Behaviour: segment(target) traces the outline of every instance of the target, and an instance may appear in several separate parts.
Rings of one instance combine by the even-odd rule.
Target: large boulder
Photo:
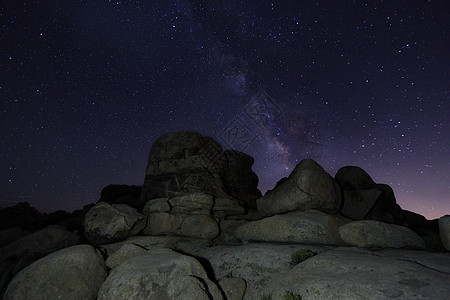
[[[4,296],[3,300],[24,299],[40,299],[44,300],[51,299],[81,299],[92,300],[96,299],[101,285],[107,276],[106,266],[100,253],[91,246],[87,245],[78,245],[57,251],[35,262],[24,269],[12,280],[7,289]]]
[[[339,183],[343,190],[348,190],[352,191],[357,190],[367,190],[376,187],[376,184],[367,172],[365,172],[362,168],[355,166],[346,166],[339,169],[335,176],[335,180]]]
[[[362,168],[354,166],[347,166],[338,170],[335,176],[335,180],[341,187],[343,191],[343,201],[341,214],[346,217],[355,220],[375,220],[388,223],[402,224],[404,216],[403,211],[397,203],[392,188],[384,184],[376,184],[373,180]]]
[[[148,249],[144,247],[134,244],[129,243],[131,244],[125,244],[115,252],[107,258],[105,263],[110,269],[114,269],[115,268],[124,262],[129,259],[145,253],[149,250]]]
[[[183,255],[168,249],[154,249],[144,254],[129,259],[111,271],[111,273],[101,287],[98,296],[98,300],[131,299],[209,299],[224,299],[219,289],[208,277],[204,268],[197,260],[192,257]]]
[[[221,177],[227,193],[231,196],[237,199],[241,199],[244,203],[246,208],[256,209],[256,199],[262,196],[261,191],[257,188],[258,184],[258,177],[252,170],[252,166],[254,162],[253,158],[245,153],[234,150],[225,150],[223,156],[225,161],[221,173]]]
[[[199,252],[197,256],[208,261],[216,279],[221,283],[228,278],[240,278],[246,281],[246,290],[244,299],[262,299],[261,296],[265,294],[266,287],[292,269],[292,255],[298,251],[306,248],[318,253],[331,249],[329,246],[313,246],[261,244],[245,244],[247,245],[235,246],[226,245],[207,248]],[[227,293],[227,291],[224,286],[224,292]]]
[[[341,197],[341,192],[339,187],[332,177],[318,164],[314,161],[310,159],[305,159],[300,162],[292,172],[287,179],[282,182],[273,190],[267,193],[262,197],[257,200],[257,207],[259,211],[267,215],[272,215],[295,211],[304,211],[310,209],[318,209],[325,212],[334,213],[340,211]]]
[[[141,203],[157,198],[169,198],[197,192],[207,193],[216,197],[233,197],[241,201],[243,205],[251,206],[255,199],[260,196],[260,192],[257,188],[258,181],[256,175],[250,170],[254,160],[245,154],[232,151],[224,153],[221,146],[210,137],[205,137],[194,131],[170,132],[159,138],[152,146],[150,151],[146,174],[141,196]],[[241,177],[239,182],[236,177],[238,173],[246,178]]]
[[[406,210],[403,210],[404,217],[402,226],[403,225],[413,230],[420,235],[434,235],[439,234],[438,220],[427,220],[424,216],[417,213]]]
[[[439,220],[439,235],[443,246],[449,251],[450,251],[450,215],[448,215],[441,217]]]
[[[294,212],[268,217],[261,220],[253,221],[242,225],[237,228],[235,232],[237,238],[246,241],[270,242],[279,243],[321,244],[338,245],[346,244],[341,239],[339,235],[338,228],[347,222],[339,217],[329,215],[317,210],[309,210],[302,212]]]
[[[147,217],[137,212],[136,209],[124,204],[109,204],[101,201],[89,210],[85,217],[84,224],[84,231],[87,239],[94,244],[106,244],[121,241],[129,237],[138,234],[146,225]]]
[[[450,256],[444,254],[435,257],[437,263],[433,264],[433,267],[428,267],[429,263],[417,263],[413,257],[421,257],[427,254],[417,251],[408,260],[401,257],[404,250],[396,250],[395,255],[386,255],[383,251],[375,252],[351,248],[339,248],[316,255],[299,264],[277,281],[270,282],[266,295],[275,300],[286,299],[285,296],[292,296],[288,299],[390,299],[394,298],[401,299],[447,299],[449,290],[448,285],[450,278],[448,271],[445,271],[446,265],[450,265]]]
[[[0,249],[0,295],[3,293],[7,285],[14,276],[21,270],[35,261],[51,253],[61,249],[75,245],[79,241],[79,237],[69,232],[63,227],[54,225],[32,233],[12,242]]]
[[[144,208],[145,202],[141,202],[140,198],[142,187],[133,185],[132,186],[128,185],[118,185],[112,184],[103,188],[101,192],[101,196],[97,203],[102,202],[113,204],[126,204],[134,208],[140,212]]]
[[[425,243],[416,233],[406,227],[397,225],[384,223],[372,220],[364,220],[360,221],[351,222],[342,226],[338,229],[342,240],[352,245],[360,247],[392,248],[400,248],[425,249]]]

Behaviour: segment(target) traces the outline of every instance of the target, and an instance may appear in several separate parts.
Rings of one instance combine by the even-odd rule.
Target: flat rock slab
[[[208,277],[206,272],[201,264],[197,260],[192,257],[180,254],[169,249],[153,249],[146,253],[130,259],[113,269],[108,277],[101,287],[98,296],[98,300],[131,299],[186,299],[223,299],[222,294],[218,288]]]
[[[351,222],[342,226],[338,229],[342,240],[352,245],[368,248],[374,247],[387,248],[400,248],[421,249],[425,249],[425,242],[414,232],[406,227],[397,225],[384,223],[372,220],[359,221]]]
[[[338,232],[338,227],[345,224],[345,221],[337,217],[329,215],[320,211],[312,210],[303,212],[294,212],[278,215],[247,223],[238,227],[235,234],[237,238],[246,241],[254,241],[284,243],[317,244],[340,245],[345,245],[341,239]]]
[[[272,282],[273,289],[270,295],[274,300],[283,299],[286,294],[297,295],[303,299],[410,299],[447,299],[449,294],[450,274],[436,269],[430,268],[414,261],[402,259],[404,250],[391,250],[388,255],[380,251],[376,252],[354,248],[339,248],[317,255],[301,263],[295,267],[277,282]],[[442,264],[450,265],[450,254],[439,254],[439,258]],[[411,256],[411,251],[405,254]]]
[[[219,246],[213,247],[200,251],[197,256],[207,260],[211,266],[216,280],[220,281],[226,278],[240,278],[245,280],[247,287],[244,299],[260,299],[259,295],[265,295],[264,291],[273,281],[291,270],[294,266],[292,263],[292,255],[297,251],[301,249],[307,249],[319,253],[332,249],[334,247],[326,246],[298,245],[286,245],[260,244],[255,243],[239,246]]]

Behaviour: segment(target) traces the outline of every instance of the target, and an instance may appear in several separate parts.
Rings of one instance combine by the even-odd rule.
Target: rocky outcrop
[[[5,299],[155,299],[378,299],[445,298],[449,291],[445,284],[450,280],[450,259],[439,239],[449,248],[449,216],[431,222],[416,213],[400,210],[390,186],[375,183],[365,171],[357,167],[344,167],[337,172],[335,179],[313,160],[307,159],[300,162],[289,176],[282,179],[263,198],[257,188],[258,180],[252,170],[253,158],[243,153],[232,150],[224,150],[211,138],[190,131],[165,134],[151,148],[143,189],[137,186],[111,185],[104,188],[99,201],[71,214],[61,211],[43,215],[24,203],[8,211],[7,218],[17,217],[16,225],[36,230],[48,223],[64,224],[72,233],[62,227],[50,227],[15,240],[14,236],[27,233],[18,228],[0,231],[0,272],[0,296],[12,278]],[[85,241],[95,246],[72,246],[80,241],[76,233],[84,231]],[[426,251],[408,250],[403,248],[424,249],[426,242]]]
[[[338,170],[335,176],[335,179],[343,190],[343,204],[341,214],[346,217],[356,220],[361,220],[366,219],[371,220],[375,220],[388,223],[403,224],[403,211],[397,203],[392,188],[384,184],[376,184],[373,180],[364,170],[359,167],[351,166],[347,166]]]
[[[105,202],[111,204],[125,204],[134,208],[140,212],[144,208],[145,202],[141,202],[140,198],[142,187],[133,185],[132,186],[128,185],[116,185],[112,184],[103,188],[101,192],[101,196],[97,203],[101,202]]]
[[[107,276],[106,268],[102,257],[99,252],[89,245],[79,245],[57,251],[35,262],[24,269],[12,280],[7,289],[4,296],[3,300],[16,299],[40,299],[44,300],[49,299],[72,299],[76,300],[81,299],[96,299],[101,285]]]
[[[369,248],[373,247],[378,248],[398,248],[425,249],[425,242],[415,233],[406,227],[397,225],[384,223],[372,220],[364,220],[360,221],[351,222],[340,227],[339,230],[339,234],[344,241],[352,245],[365,248]]]
[[[89,210],[85,217],[84,224],[84,230],[86,238],[95,245],[117,242],[123,240],[140,232],[146,225],[146,217],[136,211],[136,209],[124,204],[110,204],[103,202],[97,204]]]
[[[233,197],[241,201],[244,206],[251,206],[255,199],[261,195],[257,187],[258,182],[257,177],[251,170],[253,159],[245,154],[234,151],[224,153],[220,145],[210,137],[205,137],[194,131],[185,131],[168,133],[159,138],[152,146],[149,157],[144,184],[141,196],[141,203],[157,198],[171,198],[197,192],[207,193],[216,197]],[[237,180],[237,174],[245,175],[246,179]]]
[[[20,271],[35,261],[51,253],[64,248],[75,245],[79,241],[79,237],[69,232],[64,227],[53,225],[25,236],[11,243],[0,249],[0,295],[1,295],[12,278]]]
[[[211,195],[203,193],[192,193],[171,198],[157,198],[148,201],[143,211],[148,217],[148,224],[144,230],[144,234],[155,235],[160,235],[162,234],[212,239],[218,236],[220,231],[219,224],[219,220],[223,219],[228,216],[244,214],[245,210],[236,199],[223,197],[219,198],[215,198]]]
[[[268,217],[261,220],[253,221],[240,226],[236,230],[236,237],[242,240],[251,241],[282,243],[319,244],[340,245],[344,244],[339,235],[338,228],[347,222],[337,217],[329,215],[317,210],[310,210],[302,212],[294,212]]]
[[[216,279],[220,282],[226,278],[242,278],[246,283],[246,290],[244,299],[261,299],[267,287],[293,268],[292,259],[292,255],[297,251],[306,247],[318,253],[331,249],[327,246],[315,247],[317,246],[279,245],[269,244],[248,244],[240,246],[218,246],[205,249],[199,252],[198,256],[208,261]]]
[[[287,179],[282,182],[276,188],[257,200],[257,207],[259,211],[267,215],[272,215],[295,211],[304,211],[310,209],[317,209],[325,212],[332,213],[338,212],[340,208],[341,198],[340,188],[329,174],[319,165],[314,161],[310,159],[306,159],[301,161],[292,172]]]
[[[423,216],[419,214],[407,210],[403,210],[404,217],[402,225],[407,227],[413,230],[420,235],[434,235],[439,234],[438,220],[428,220]]]
[[[404,299],[443,299],[448,297],[448,284],[450,277],[449,273],[445,271],[443,266],[450,264],[450,256],[439,256],[441,266],[436,268],[430,268],[425,265],[416,262],[415,258],[425,255],[421,252],[417,252],[408,259],[400,258],[404,250],[396,250],[394,256],[392,250],[388,256],[382,252],[365,251],[353,248],[339,248],[316,255],[301,263],[288,272],[277,281],[271,282],[265,293],[273,299],[283,299],[287,295],[291,295],[291,299],[389,299],[393,298]]]
[[[449,251],[450,251],[450,215],[448,215],[441,217],[439,220],[439,235],[443,246]]]
[[[244,202],[245,208],[256,209],[256,199],[262,196],[261,192],[257,189],[258,183],[258,177],[252,170],[252,166],[254,162],[253,158],[245,153],[234,150],[226,150],[223,154],[223,166],[220,175],[224,184],[227,194],[234,198],[239,199]]]
[[[156,249],[130,259],[113,270],[101,287],[99,293],[98,300],[109,299],[206,299],[223,299],[222,294],[218,288],[208,277],[206,272],[200,263],[192,257],[180,254],[168,249]]]

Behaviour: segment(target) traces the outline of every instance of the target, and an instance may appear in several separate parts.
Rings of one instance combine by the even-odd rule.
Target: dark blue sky
[[[194,130],[219,140],[225,148],[234,147],[255,157],[254,170],[260,178],[260,189],[264,192],[289,173],[302,158],[314,158],[332,175],[343,165],[357,165],[366,170],[376,182],[391,184],[400,206],[434,218],[450,212],[449,189],[449,43],[448,35],[450,8],[447,1],[166,1],[8,1],[0,7],[0,104],[0,197],[2,207],[24,200],[43,211],[74,210],[98,199],[102,187],[111,183],[142,184],[149,150],[155,140],[167,131]],[[236,127],[245,135],[240,144],[235,143],[225,134]],[[262,103],[269,103],[260,120],[255,119],[250,110]]]

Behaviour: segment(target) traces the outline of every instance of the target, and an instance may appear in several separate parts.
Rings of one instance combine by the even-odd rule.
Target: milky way
[[[180,130],[196,130],[219,141],[223,147],[242,150],[255,158],[254,170],[260,178],[260,188],[263,192],[272,188],[279,179],[288,175],[299,161],[305,158],[313,158],[333,176],[341,166],[356,165],[366,170],[376,182],[390,184],[401,207],[435,218],[450,212],[449,189],[449,136],[448,51],[449,5],[444,1],[168,1],[10,1],[1,5],[0,100],[0,197],[2,207],[25,200],[42,211],[73,210],[98,199],[102,187],[112,183],[142,185],[149,151],[153,142],[165,132]]]

